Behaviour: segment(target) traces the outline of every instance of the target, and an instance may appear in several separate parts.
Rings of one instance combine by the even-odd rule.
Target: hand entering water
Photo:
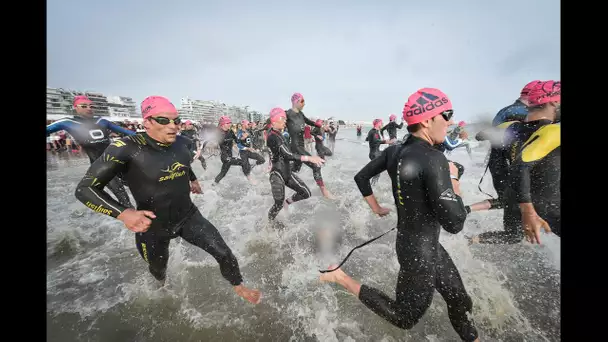
[[[242,284],[235,286],[234,287],[236,294],[253,304],[259,304],[261,299],[261,293],[258,289],[253,290],[246,287]]]

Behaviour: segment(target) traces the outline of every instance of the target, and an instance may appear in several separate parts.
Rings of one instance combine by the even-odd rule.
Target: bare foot
[[[321,274],[320,278],[318,279],[323,282],[327,282],[340,283],[340,280],[346,276],[346,274],[340,269],[338,269],[332,272],[328,272]],[[336,268],[338,266],[337,264],[333,264],[328,267],[329,270]]]
[[[257,304],[260,303],[261,297],[261,293],[258,289],[254,290],[246,288],[243,284],[234,287],[234,288],[237,295],[248,301],[253,304]]]

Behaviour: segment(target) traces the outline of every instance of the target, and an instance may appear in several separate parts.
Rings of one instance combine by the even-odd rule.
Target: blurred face
[[[226,123],[222,125],[220,125],[220,129],[223,131],[228,131],[231,127],[231,123],[229,122],[227,123]]]
[[[277,130],[281,131],[285,128],[286,122],[286,117],[284,116],[282,116],[280,117],[272,123],[272,127]]]
[[[81,103],[76,106],[75,110],[78,115],[85,117],[92,117],[93,115],[92,104],[90,103]]]
[[[297,110],[302,110],[304,108],[305,104],[305,102],[303,98],[302,98],[295,103],[295,108],[299,109]]]
[[[175,142],[181,120],[179,118],[177,113],[160,113],[148,118],[144,121],[144,126],[148,134],[154,139],[165,144],[170,144]]]
[[[441,114],[436,116],[431,119],[426,121],[428,124],[428,132],[433,144],[438,144],[443,142],[447,134],[448,127],[453,124],[454,124],[452,119],[453,111],[446,111]]]

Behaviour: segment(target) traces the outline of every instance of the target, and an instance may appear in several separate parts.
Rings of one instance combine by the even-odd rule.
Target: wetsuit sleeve
[[[397,125],[395,126],[399,129],[402,129],[404,124],[403,120],[399,125]]]
[[[388,126],[392,123],[388,122],[390,123],[381,128],[380,133],[380,135],[384,136],[384,131],[387,130]]]
[[[62,130],[67,130],[67,128],[63,121],[57,121],[56,122],[49,124],[51,125],[46,126],[46,134],[47,136],[55,132]]]
[[[383,150],[379,157],[372,160],[355,175],[354,179],[362,195],[365,197],[372,195],[373,191],[371,186],[370,179],[379,174],[387,169],[387,152],[390,148]]]
[[[560,125],[551,124],[543,127],[533,134],[524,145],[521,151],[516,158],[510,168],[510,176],[509,185],[515,191],[518,203],[532,203],[531,192],[531,179],[530,174],[531,170],[553,151],[561,146],[561,142],[560,129]]]
[[[134,146],[126,140],[120,140],[109,145],[102,155],[93,163],[77,186],[75,194],[76,198],[92,210],[116,218],[127,208],[112,198],[104,189],[107,184],[120,173],[126,170],[126,167],[131,158],[131,151]]]
[[[302,113],[302,117],[303,117],[305,123],[311,126],[316,127],[322,127],[315,124],[317,123],[309,119]]]
[[[460,143],[459,139],[454,140],[456,141],[449,140],[451,139],[447,136],[446,136],[444,141],[443,144],[447,150],[451,151],[458,147],[459,143]]]
[[[102,119],[98,122],[103,126],[104,126],[111,131],[117,133],[127,136],[138,134],[136,132],[123,128],[107,120]]]
[[[425,187],[427,191],[429,201],[438,221],[445,230],[455,235],[464,228],[464,223],[467,216],[467,212],[464,205],[461,197],[454,192],[450,176],[448,160],[441,154],[429,156],[429,162],[428,167],[424,170],[423,179]]]

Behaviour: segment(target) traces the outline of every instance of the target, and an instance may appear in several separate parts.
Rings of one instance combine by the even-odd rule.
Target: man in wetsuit
[[[303,133],[305,125],[315,126],[315,123],[306,117],[302,111],[305,104],[303,96],[299,93],[294,93],[291,98],[292,108],[286,111],[287,119],[286,127],[290,137],[291,143],[291,151],[299,155],[310,156],[310,153],[306,152]],[[334,198],[326,188],[321,173],[321,168],[315,164],[310,162],[304,162],[297,160],[293,162],[293,172],[299,172],[303,163],[305,164],[313,170],[313,176],[324,197],[329,198]]]
[[[201,193],[201,188],[191,168],[191,156],[188,138],[177,136],[180,119],[177,110],[168,99],[158,96],[150,96],[142,102],[141,107],[146,133],[139,133],[112,143],[92,165],[76,188],[76,197],[84,204],[92,210],[121,220],[128,229],[136,233],[136,242],[139,253],[148,264],[150,273],[163,285],[165,281],[170,241],[178,236],[211,254],[218,261],[222,276],[232,284],[237,295],[255,304],[259,303],[261,292],[244,287],[237,259],[212,223],[203,217],[190,198],[190,192]],[[137,209],[127,208],[111,198],[104,190],[109,181],[120,172],[124,172],[137,204]]]
[[[270,154],[272,162],[272,167],[269,178],[271,184],[271,188],[274,200],[274,204],[269,211],[268,216],[269,220],[273,221],[283,207],[304,199],[308,198],[312,195],[306,184],[293,173],[291,169],[290,161],[300,161],[309,162],[319,166],[323,164],[324,160],[317,156],[301,155],[291,152],[286,142],[282,133],[285,127],[287,118],[284,110],[280,108],[273,108],[270,113],[271,129],[268,133],[267,144],[270,150]],[[297,192],[290,198],[285,199],[285,186]]]
[[[202,146],[200,145],[199,136],[197,131],[192,124],[191,120],[186,120],[184,123],[184,129],[179,133],[182,135],[190,139],[192,142],[190,149],[193,156],[193,160],[197,159],[201,162],[201,166],[206,170],[207,166],[206,167],[206,162],[201,152]]]
[[[356,127],[356,131],[357,137],[360,137],[362,134],[362,127],[363,126],[359,125]]]
[[[438,89],[424,88],[410,96],[404,108],[403,114],[410,136],[403,144],[390,146],[361,170],[355,177],[359,189],[374,213],[384,217],[390,210],[379,206],[370,185],[370,178],[386,170],[392,181],[393,194],[398,218],[396,248],[400,268],[398,276],[395,300],[371,286],[359,283],[344,273],[341,269],[321,275],[321,281],[335,282],[343,286],[371,310],[394,325],[403,329],[411,329],[422,317],[432,302],[435,288],[446,301],[449,317],[453,327],[463,341],[478,341],[478,333],[471,319],[472,301],[467,293],[458,271],[449,255],[439,242],[441,228],[455,235],[463,229],[467,214],[460,195],[458,172],[442,153],[432,146],[444,140],[453,113],[451,101]]]
[[[527,108],[528,104],[528,96],[532,88],[541,82],[540,80],[535,80],[530,82],[524,86],[520,93],[520,97],[512,104],[500,110],[496,115],[492,122],[492,126],[495,127],[503,123],[511,121],[523,121],[526,117],[528,112]]]
[[[73,101],[73,107],[76,113],[73,117],[61,119],[47,126],[46,131],[47,136],[56,131],[64,130],[68,132],[81,147],[89,157],[91,164],[102,155],[104,151],[111,143],[110,136],[112,132],[128,136],[136,134],[115,124],[102,118],[94,118],[92,108],[92,101],[85,96],[76,96]],[[124,187],[121,180],[120,174],[114,179],[110,179],[107,186],[123,206],[128,207],[132,207],[129,196]]]
[[[524,228],[529,240],[539,242],[539,233],[541,228],[548,232],[552,230],[556,235],[561,236],[561,227],[560,210],[561,206],[560,183],[561,172],[560,167],[561,154],[560,141],[560,124],[553,124],[560,121],[561,82],[547,81],[538,83],[530,92],[528,114],[524,122],[513,122],[506,128],[501,146],[494,147],[500,151],[500,159],[497,160],[504,176],[504,189],[500,204],[504,206],[503,225],[505,230],[485,232],[471,239],[471,243],[500,244],[513,244],[521,242],[524,236]]]
[[[329,145],[328,147],[331,151],[333,155],[333,152],[334,154],[336,137],[339,129],[338,126],[336,126],[334,121],[329,121],[329,125],[327,129],[328,139]]]
[[[379,131],[382,126],[382,120],[378,118],[373,121],[373,127],[368,133],[366,140],[368,143],[370,151],[368,156],[370,160],[372,160],[379,156],[382,153],[379,149],[381,144],[390,144],[394,141],[390,139],[383,139]],[[379,178],[380,174],[377,175],[372,178],[372,184],[375,184]]]
[[[245,168],[243,165],[243,160],[232,156],[233,145],[236,141],[236,136],[234,132],[231,128],[232,123],[230,118],[227,116],[222,116],[219,120],[219,127],[222,134],[220,137],[220,158],[222,162],[222,167],[219,174],[217,175],[213,184],[215,187],[225,176],[232,165],[236,165],[241,166],[243,171],[250,182],[254,183],[249,175],[245,174]]]
[[[389,136],[389,140],[391,140],[394,142],[398,141],[397,140],[397,129],[402,129],[403,127],[403,120],[398,126],[395,121],[397,117],[394,113],[389,116],[389,123],[380,130],[380,134],[383,138],[384,134],[384,131],[388,131]]]
[[[436,148],[442,152],[448,151],[448,154],[455,149],[461,147],[466,147],[468,155],[472,160],[472,152],[469,143],[464,139],[468,139],[468,135],[464,129],[465,123],[464,121],[459,121],[458,126],[446,135],[444,142],[440,144],[436,145]]]
[[[241,130],[238,131],[237,136],[237,146],[239,150],[240,157],[242,161],[243,165],[243,171],[247,177],[251,182],[255,184],[255,182],[249,177],[252,169],[249,159],[253,159],[256,160],[256,165],[261,165],[265,163],[264,157],[256,150],[252,146],[252,134],[249,128],[249,124],[250,124],[248,120],[242,120],[241,125]]]
[[[316,126],[311,130],[311,134],[314,139],[315,143],[315,148],[318,156],[324,160],[325,160],[325,156],[332,156],[333,154],[331,150],[327,147],[323,145],[324,138],[323,136],[323,132],[327,131],[327,127],[323,126],[323,120],[319,119],[315,121]]]

